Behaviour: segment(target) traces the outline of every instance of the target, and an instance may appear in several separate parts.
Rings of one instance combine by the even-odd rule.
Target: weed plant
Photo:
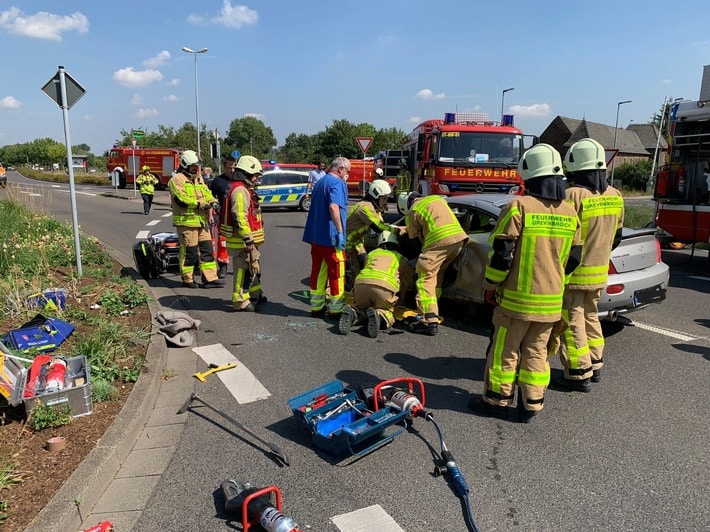
[[[65,405],[60,407],[56,406],[49,406],[44,404],[40,401],[36,400],[35,405],[32,409],[28,420],[28,424],[33,431],[41,431],[48,428],[55,428],[70,424],[72,421],[72,412],[69,406]]]

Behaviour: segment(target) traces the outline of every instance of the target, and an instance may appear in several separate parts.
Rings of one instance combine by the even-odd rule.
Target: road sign
[[[141,130],[134,130],[136,129],[132,130],[132,137],[135,139],[140,139],[144,138],[145,134],[145,132]]]
[[[361,149],[364,155],[366,153],[374,138],[370,137],[356,137],[356,140]]]
[[[606,164],[608,168],[615,157],[617,154],[619,150],[617,149],[605,149],[605,152]]]
[[[236,158],[234,159],[239,159],[240,156],[240,152],[238,150],[234,150],[232,153],[232,157]]]
[[[65,71],[64,74],[67,102],[67,109],[70,109],[76,102],[87,91]],[[61,107],[62,107],[62,97],[60,79],[60,71],[58,71],[53,78],[48,81],[42,88],[45,93]],[[63,66],[59,68],[63,70]]]

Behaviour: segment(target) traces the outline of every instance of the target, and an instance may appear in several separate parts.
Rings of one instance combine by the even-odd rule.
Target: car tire
[[[304,195],[301,199],[299,203],[299,209],[304,212],[308,212],[310,210],[311,198],[312,197]]]

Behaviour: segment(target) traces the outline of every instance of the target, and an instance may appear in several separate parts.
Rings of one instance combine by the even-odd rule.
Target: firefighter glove
[[[497,304],[496,295],[496,291],[494,290],[485,290],[484,295],[485,295],[485,299],[488,304],[494,307],[496,307],[498,303]]]
[[[218,202],[214,202],[209,206],[218,213],[222,212],[221,211],[221,207],[219,203]]]
[[[344,250],[345,248],[345,235],[343,232],[339,232],[336,234],[335,243],[335,248],[337,249]]]

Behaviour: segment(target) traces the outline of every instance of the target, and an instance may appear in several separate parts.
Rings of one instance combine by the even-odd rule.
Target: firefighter
[[[569,390],[585,392],[591,391],[591,382],[600,382],[603,360],[604,338],[597,313],[597,309],[601,291],[607,284],[609,258],[612,250],[620,242],[624,216],[624,202],[620,192],[607,184],[605,154],[603,146],[591,138],[585,138],[574,143],[566,154],[565,161],[568,181],[571,185],[566,192],[566,199],[574,207],[581,222],[582,262],[572,274],[565,289],[562,310],[562,316],[567,325],[561,340],[560,357],[564,370],[564,376],[552,382],[557,386]]]
[[[580,224],[573,207],[565,201],[564,180],[561,157],[551,145],[537,144],[524,153],[518,165],[518,172],[525,183],[525,195],[515,198],[502,209],[497,223],[490,236],[492,249],[485,273],[484,286],[488,302],[495,297],[496,305],[493,314],[494,332],[488,349],[484,378],[485,389],[482,397],[471,397],[469,408],[481,415],[507,419],[508,406],[514,403],[516,383],[518,388],[518,421],[531,422],[535,414],[543,408],[544,394],[550,379],[547,345],[553,326],[561,317],[565,277],[578,263],[581,252],[580,239]]]
[[[406,228],[410,239],[418,238],[422,243],[422,250],[416,263],[417,279],[416,283],[417,291],[416,300],[420,319],[415,320],[411,328],[413,332],[432,336],[437,334],[439,320],[437,298],[440,292],[445,270],[456,258],[468,240],[468,236],[462,228],[444,197],[435,195],[424,197],[414,191],[408,194],[403,193],[398,196],[399,209],[406,216]]]
[[[218,277],[208,220],[209,210],[220,207],[210,192],[199,173],[199,158],[193,150],[185,150],[180,157],[180,165],[175,174],[168,183],[171,196],[172,220],[178,234],[180,245],[179,264],[184,287],[197,288],[198,284],[194,280],[194,269],[199,266],[204,288],[211,288],[223,286]]]
[[[396,186],[397,194],[406,192],[410,192],[412,188],[412,173],[408,170],[407,163],[405,159],[400,159],[399,164],[399,169],[397,177]]]
[[[136,184],[140,187],[139,189],[143,203],[144,215],[148,215],[152,205],[154,194],[154,187],[161,182],[152,174],[148,165],[144,165],[141,170],[143,172],[136,178]]]
[[[244,155],[239,158],[233,173],[222,211],[220,231],[226,238],[226,246],[229,254],[234,259],[234,276],[232,302],[234,310],[242,312],[254,312],[267,300],[262,291],[259,247],[265,240],[259,197],[254,188],[263,172],[261,163],[254,156]]]
[[[353,306],[345,305],[337,327],[340,334],[347,335],[353,326],[367,321],[367,335],[376,339],[380,330],[389,330],[395,323],[393,310],[399,299],[401,294],[405,294],[413,276],[413,271],[406,259],[401,255],[399,243],[396,233],[384,230],[378,235],[378,247],[368,254],[366,264],[356,278],[353,290]]]
[[[372,181],[373,183],[378,180],[385,180],[384,171],[381,167],[376,167],[373,172]]]
[[[225,198],[231,182],[231,178],[236,166],[236,159],[231,155],[224,158],[224,172],[216,177],[209,186],[210,190],[215,198],[219,201],[220,206],[224,206]],[[218,276],[221,279],[225,278],[227,274],[229,263],[229,257],[226,247],[226,238],[221,234],[217,234],[217,252]],[[216,223],[219,224],[219,219]]]

